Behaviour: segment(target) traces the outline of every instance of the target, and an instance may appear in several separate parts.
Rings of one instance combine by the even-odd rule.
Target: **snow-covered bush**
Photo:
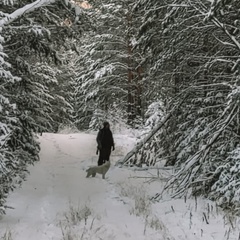
[[[162,148],[161,150],[159,134],[158,132],[149,142],[145,143],[141,149],[139,151],[137,155],[137,159],[133,160],[133,161],[136,165],[140,165],[145,164],[149,166],[150,165],[155,165],[156,162],[159,158]],[[141,136],[139,138],[139,142],[143,141],[144,137],[151,132],[151,131],[162,119],[165,114],[164,111],[163,103],[160,101],[156,101],[149,105],[147,110],[145,114],[145,124],[144,124]]]

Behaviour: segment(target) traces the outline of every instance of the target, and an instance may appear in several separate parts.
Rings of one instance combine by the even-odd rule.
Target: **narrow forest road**
[[[87,166],[96,164],[97,158],[95,153],[96,147],[95,139],[97,135],[91,134],[70,134],[66,135],[45,133],[40,139],[41,145],[40,161],[30,168],[30,174],[20,189],[15,190],[10,196],[8,200],[8,205],[15,208],[7,211],[7,215],[3,217],[1,227],[1,233],[5,229],[11,231],[12,240],[27,240],[68,239],[67,234],[74,235],[73,239],[88,239],[121,240],[162,239],[161,236],[152,238],[146,234],[143,234],[144,228],[144,221],[135,215],[129,213],[129,206],[123,202],[118,194],[115,190],[114,182],[111,181],[111,176],[115,175],[115,179],[118,183],[121,178],[125,181],[119,172],[112,164],[111,168],[107,174],[107,180],[102,180],[99,174],[96,178],[86,178],[85,170]],[[70,216],[66,218],[66,215],[71,213],[71,208],[78,209],[81,213],[81,209],[87,209],[92,213],[87,213],[87,220],[91,222],[91,226],[87,229],[87,224],[76,230],[68,226],[73,224]],[[117,159],[126,149],[120,148],[118,142],[123,140],[115,138],[117,148],[112,155],[112,159]],[[126,148],[129,142],[125,140]],[[115,174],[115,173],[119,174],[119,178]]]
[[[144,170],[139,168],[133,169],[114,167],[114,163],[122,157],[134,146],[136,139],[127,135],[114,134],[116,149],[112,154],[111,159],[112,165],[104,180],[99,174],[94,178],[86,178],[86,168],[91,165],[96,165],[97,160],[96,151],[96,134],[83,133],[69,134],[54,134],[46,133],[38,139],[41,144],[40,161],[33,166],[29,167],[30,174],[20,188],[11,193],[6,204],[14,209],[7,209],[7,215],[0,217],[0,240],[237,240],[240,231],[238,219],[231,218],[221,211],[214,202],[203,199],[171,199],[167,192],[160,202],[152,202],[148,199],[164,187],[164,180],[170,172],[153,169]]]

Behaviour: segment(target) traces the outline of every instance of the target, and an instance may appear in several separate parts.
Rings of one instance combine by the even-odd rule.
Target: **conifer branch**
[[[9,24],[16,19],[22,16],[23,14],[31,12],[41,7],[43,7],[51,4],[57,1],[55,0],[38,0],[30,4],[28,4],[23,7],[18,9],[12,13],[8,15],[2,19],[0,21],[0,28],[4,26]]]

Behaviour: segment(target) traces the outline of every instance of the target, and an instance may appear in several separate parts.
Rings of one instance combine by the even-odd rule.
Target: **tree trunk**
[[[134,103],[133,90],[133,82],[134,78],[133,67],[133,60],[132,47],[130,39],[131,35],[130,32],[129,32],[132,26],[132,18],[129,12],[128,11],[127,18],[127,25],[128,29],[127,38],[127,49],[128,57],[127,61],[128,69],[128,123],[131,125],[135,117],[135,115],[133,107]]]
[[[142,114],[142,99],[141,101],[142,93],[142,86],[141,82],[142,78],[142,74],[143,70],[141,66],[137,67],[137,80],[136,84],[137,92],[136,97],[137,95],[136,105],[137,113],[140,117]]]

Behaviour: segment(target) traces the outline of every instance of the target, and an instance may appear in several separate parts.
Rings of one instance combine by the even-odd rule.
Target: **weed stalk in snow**
[[[0,238],[0,240],[13,240],[11,231],[10,230],[6,230],[6,231],[3,236],[3,237]]]

